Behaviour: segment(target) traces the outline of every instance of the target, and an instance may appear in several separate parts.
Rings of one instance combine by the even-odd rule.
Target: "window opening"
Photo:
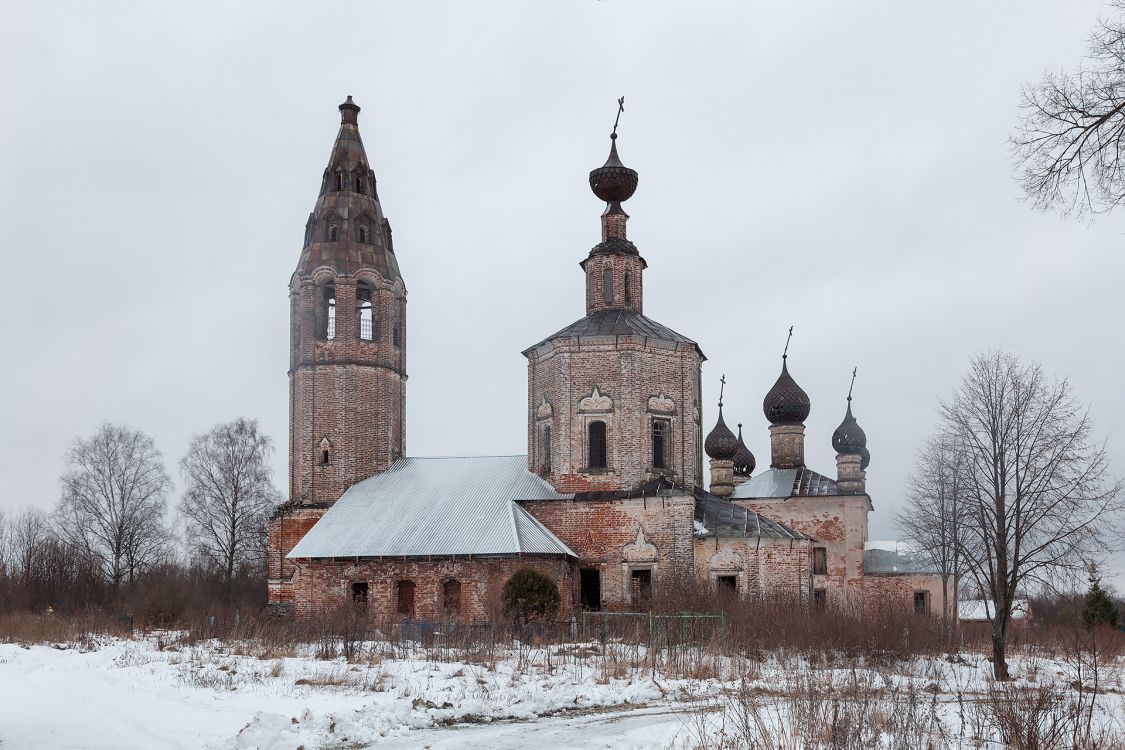
[[[323,449],[321,455],[321,464],[326,465],[330,463],[330,451],[327,449]]]
[[[613,298],[614,294],[613,287],[613,281],[612,270],[610,266],[606,265],[603,271],[603,296],[605,304],[609,305],[613,304]]]
[[[337,241],[338,235],[338,227],[334,224],[330,224],[328,230],[328,241]]]
[[[362,281],[357,288],[357,325],[360,340],[369,341],[374,341],[374,310],[373,305],[374,289]]]
[[[813,547],[813,574],[820,575],[827,574],[827,559],[826,548],[822,547]]]
[[[652,447],[653,467],[660,469],[667,468],[667,460],[666,456],[667,442],[670,431],[670,424],[669,420],[661,418],[652,419]]]
[[[334,285],[329,284],[322,289],[318,326],[318,338],[331,340],[335,338],[336,326],[336,305]]]
[[[342,173],[337,172],[335,176],[335,182],[336,190],[339,191],[343,189],[343,177]]]
[[[355,188],[356,192],[363,194],[364,190],[364,183],[362,177],[357,177],[355,183],[356,187]]]
[[[639,610],[647,610],[651,604],[652,588],[652,571],[648,569],[631,570],[630,585],[633,607]]]
[[[716,577],[716,587],[720,593],[737,593],[737,575],[721,575]]]
[[[813,601],[815,605],[820,606],[826,605],[827,599],[827,591],[823,588],[818,588],[813,590]]]
[[[631,307],[630,275],[628,271],[625,271],[623,279],[623,298],[625,307]]]
[[[545,472],[550,472],[551,468],[551,427],[547,424],[543,429],[543,435],[541,449],[541,463],[542,467]]]
[[[415,604],[415,585],[413,581],[407,580],[397,582],[397,603],[396,610],[398,614],[408,617],[413,617]]]
[[[360,225],[359,230],[359,239],[360,243],[367,244],[369,241],[369,231],[367,225]]]
[[[461,583],[455,579],[447,580],[443,585],[443,606],[446,613],[451,614],[459,614],[461,609]]]
[[[357,607],[366,608],[367,605],[369,586],[368,582],[353,582],[351,585],[351,597],[353,604]]]
[[[929,614],[929,596],[927,591],[918,591],[914,593],[914,612],[917,614]]]
[[[602,469],[607,468],[607,430],[606,423],[602,421],[594,421],[589,424],[588,431],[588,467],[594,469]]]
[[[581,568],[580,573],[580,603],[583,610],[596,611],[601,611],[601,583],[600,570],[595,568]]]

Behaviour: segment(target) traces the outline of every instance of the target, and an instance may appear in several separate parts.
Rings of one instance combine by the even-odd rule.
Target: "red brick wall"
[[[268,527],[268,600],[270,604],[291,604],[293,600],[293,589],[291,579],[295,571],[295,565],[285,557],[323,515],[326,511],[326,507],[314,507],[289,506],[277,512],[270,520]]]
[[[529,501],[520,504],[579,555],[579,567],[595,567],[601,572],[603,606],[607,609],[630,609],[632,605],[628,579],[632,568],[651,568],[654,588],[677,581],[689,580],[694,574],[693,524],[695,499],[687,494],[622,500],[556,501]],[[638,529],[643,530],[644,542],[655,547],[655,558],[647,561],[641,556],[628,554],[626,548],[636,543]]]
[[[738,579],[738,591],[743,596],[762,596],[766,594],[782,594],[806,597],[811,590],[811,544],[805,540],[703,537],[695,539],[695,561],[697,578],[701,584],[712,584],[719,575],[736,575]]]
[[[448,615],[443,608],[443,584],[452,578],[461,582],[461,622],[474,622],[492,620],[499,616],[500,591],[510,576],[519,568],[532,567],[550,576],[559,587],[561,603],[558,617],[569,618],[574,611],[577,594],[572,562],[560,557],[514,557],[458,558],[427,560],[414,558],[352,561],[320,560],[300,560],[293,581],[295,614],[298,619],[307,619],[350,602],[350,584],[362,581],[369,585],[367,612],[375,620],[397,618],[397,584],[407,579],[416,585],[414,619],[432,621],[447,619]]]
[[[550,423],[552,433],[549,481],[561,492],[631,490],[661,474],[652,467],[652,418],[659,417],[671,420],[671,437],[665,450],[667,467],[678,483],[690,488],[702,482],[701,437],[699,414],[701,356],[695,346],[627,336],[555,340],[527,353],[529,361],[528,416],[529,469],[540,472],[548,462],[543,454],[542,427]],[[608,471],[588,470],[587,435],[589,421],[600,420],[607,423]],[[578,404],[595,389],[612,400],[611,412],[583,412]],[[663,395],[671,398],[675,409],[670,415],[649,410],[649,398]],[[544,400],[550,405],[550,418],[538,416]]]
[[[864,589],[866,608],[870,612],[886,609],[893,611],[912,612],[914,605],[914,593],[920,591],[927,591],[929,595],[929,613],[940,618],[942,603],[942,580],[939,574],[922,574],[870,575],[865,576]],[[953,615],[953,582],[950,580],[947,605],[949,613]]]

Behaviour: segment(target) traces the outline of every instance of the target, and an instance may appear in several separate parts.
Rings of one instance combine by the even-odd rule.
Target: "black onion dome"
[[[607,203],[621,202],[629,199],[634,193],[638,184],[638,174],[635,170],[625,167],[619,158],[616,147],[616,134],[612,134],[611,139],[611,150],[605,165],[591,171],[589,175],[590,186],[596,196]]]
[[[811,403],[807,394],[793,379],[789,374],[787,368],[786,359],[783,355],[783,366],[781,374],[763,400],[763,410],[768,421],[772,424],[803,423],[810,413]]]
[[[718,420],[715,426],[705,439],[704,450],[711,459],[732,459],[737,451],[738,440],[725,424],[722,413],[722,408],[720,407]]]
[[[753,472],[756,466],[756,459],[744,442],[742,434],[742,425],[738,424],[737,448],[733,460],[735,473],[741,476],[750,476]]]
[[[851,400],[849,396],[847,411],[843,420],[832,435],[832,445],[836,452],[842,454],[858,454],[866,447],[866,435],[853,416],[851,408]]]
[[[863,447],[860,452],[861,458],[861,470],[866,470],[870,462],[870,458],[871,458],[869,450],[865,447]]]

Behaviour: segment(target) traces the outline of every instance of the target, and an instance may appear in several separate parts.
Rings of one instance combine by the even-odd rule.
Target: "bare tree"
[[[1101,18],[1089,41],[1086,64],[1073,73],[1048,73],[1037,83],[1025,86],[1021,98],[1021,120],[1011,140],[1022,189],[1030,201],[1039,209],[1059,208],[1063,213],[1095,213],[1108,210],[1125,202],[1125,172],[1122,161],[1125,142],[1125,0],[1111,0],[1110,5],[1118,14],[1116,18]]]
[[[1122,508],[1122,485],[1109,477],[1107,450],[1091,440],[1092,425],[1088,413],[1074,401],[1067,381],[1050,381],[1037,364],[1025,364],[1012,354],[992,353],[977,356],[950,401],[941,405],[946,430],[955,438],[963,469],[964,534],[960,545],[970,576],[995,601],[991,613],[994,677],[1007,680],[1006,645],[1013,601],[1018,592],[1037,585],[1050,585],[1069,574],[1081,574],[1089,560],[1100,557],[1116,539],[1115,530]]]
[[[256,420],[239,419],[233,422],[217,425],[205,434],[196,436],[180,463],[181,474],[188,484],[179,508],[189,526],[193,543],[203,558],[222,573],[226,596],[230,595],[232,579],[240,565],[264,562],[264,543],[268,515],[280,498],[272,483],[272,471],[267,462],[273,449],[271,438],[259,433]]]
[[[67,454],[69,469],[61,478],[62,494],[56,513],[60,535],[75,554],[84,554],[97,563],[104,578],[116,589],[127,580],[135,580],[136,575],[166,551],[170,538],[164,520],[171,481],[165,469],[161,455],[150,436],[128,427],[105,423],[88,439],[76,439]]]
[[[919,455],[916,467],[910,478],[907,509],[896,514],[896,521],[906,539],[914,543],[922,556],[932,564],[942,576],[942,623],[947,635],[952,636],[957,623],[958,601],[958,583],[962,574],[963,515],[964,507],[961,496],[963,491],[963,463],[955,436],[940,432],[929,439]]]

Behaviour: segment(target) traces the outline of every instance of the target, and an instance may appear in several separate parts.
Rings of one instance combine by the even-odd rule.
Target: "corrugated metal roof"
[[[827,496],[843,494],[864,494],[862,493],[840,493],[835,480],[805,467],[790,469],[780,469],[772,468],[736,486],[733,497],[738,499],[755,498],[784,498],[798,496]]]
[[[525,350],[524,354],[552,340],[571,337],[642,336],[669,342],[690,345],[699,350],[699,346],[696,342],[641,314],[621,309],[595,311]]]
[[[774,538],[803,540],[811,538],[801,532],[726,500],[722,499],[702,490],[697,490],[695,509],[696,532],[698,536],[716,536],[724,538],[740,537],[757,538]]]
[[[578,557],[573,551],[514,501],[530,499],[568,499],[553,490],[550,484],[528,470],[526,456],[402,458],[387,471],[351,486],[289,553],[289,558],[517,554],[563,554]]]

